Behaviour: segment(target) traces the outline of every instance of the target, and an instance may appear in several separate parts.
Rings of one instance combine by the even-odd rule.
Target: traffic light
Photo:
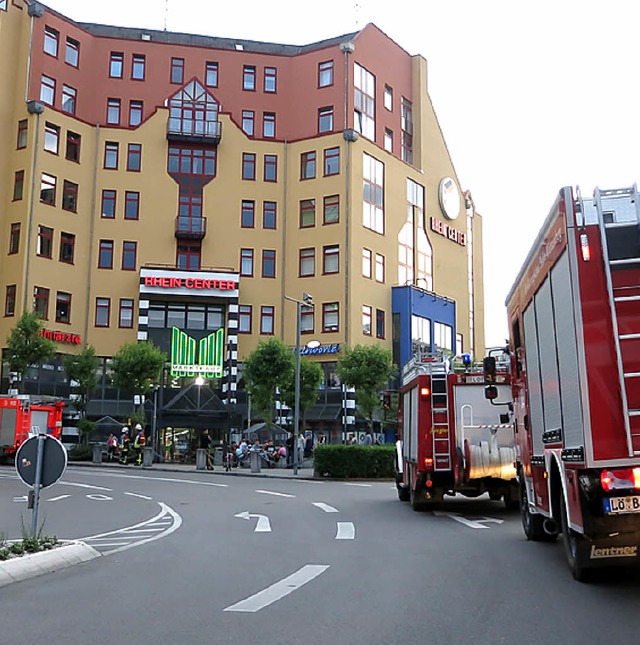
[[[383,408],[388,411],[391,407],[391,393],[389,392],[384,392],[383,395]]]

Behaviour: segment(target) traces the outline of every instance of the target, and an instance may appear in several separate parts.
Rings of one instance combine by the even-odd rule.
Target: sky
[[[196,0],[44,0],[46,4],[75,21],[89,22],[301,45],[355,31],[372,22],[409,53],[422,55],[428,61],[428,89],[462,189],[471,191],[477,211],[483,216],[484,236],[485,337],[487,346],[504,344],[507,334],[505,299],[536,236],[562,186],[578,186],[586,197],[596,188],[627,188],[637,181],[640,144],[638,82],[640,3],[634,0],[483,0],[406,0],[397,5],[389,0],[326,0],[312,4],[306,0],[244,0],[232,3]]]

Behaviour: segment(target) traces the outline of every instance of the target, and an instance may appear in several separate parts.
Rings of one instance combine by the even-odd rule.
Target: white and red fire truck
[[[570,570],[575,578],[583,581],[594,567],[639,564],[640,534],[640,198],[635,184],[631,189],[595,190],[593,199],[582,199],[578,189],[562,188],[508,296],[507,309],[510,332],[511,370],[523,528],[528,540],[553,540],[561,533]]]
[[[489,401],[485,396],[485,377],[482,364],[473,363],[468,356],[465,363],[451,362],[443,356],[415,356],[403,367],[399,403],[396,479],[398,496],[401,501],[410,501],[413,510],[425,510],[441,502],[444,496],[460,494],[473,498],[487,492],[492,500],[503,499],[508,509],[518,507],[518,490],[516,477],[514,432],[509,413],[510,381],[508,356],[501,351],[496,364],[493,385],[498,401]]]
[[[26,395],[19,395],[15,397],[0,396],[0,460],[12,458],[21,444],[28,438],[43,431],[59,439],[62,431],[62,411],[64,407],[64,403],[58,400]]]

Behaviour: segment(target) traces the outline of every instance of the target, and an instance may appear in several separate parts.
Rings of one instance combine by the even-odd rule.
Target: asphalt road
[[[76,645],[123,643],[150,644],[251,643],[340,645],[451,644],[517,644],[635,642],[640,626],[637,608],[640,577],[624,572],[606,575],[590,586],[573,581],[566,566],[560,544],[526,543],[516,514],[507,513],[498,501],[453,499],[437,513],[416,513],[398,500],[391,482],[360,484],[263,479],[69,467],[61,482],[44,492],[42,506],[46,513],[45,533],[67,538],[84,538],[105,555],[91,562],[0,589],[0,641],[2,645],[46,643]],[[20,515],[31,517],[18,499],[27,490],[10,469],[0,469],[0,531],[19,533]]]

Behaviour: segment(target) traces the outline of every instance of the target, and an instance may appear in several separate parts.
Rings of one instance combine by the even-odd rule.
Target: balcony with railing
[[[169,116],[167,126],[167,139],[170,141],[203,143],[217,146],[220,142],[221,138],[221,122],[217,120],[205,120],[176,117]]]
[[[175,228],[175,237],[179,239],[196,239],[200,240],[205,237],[207,229],[207,218],[203,217],[188,217],[180,215],[176,217]]]

